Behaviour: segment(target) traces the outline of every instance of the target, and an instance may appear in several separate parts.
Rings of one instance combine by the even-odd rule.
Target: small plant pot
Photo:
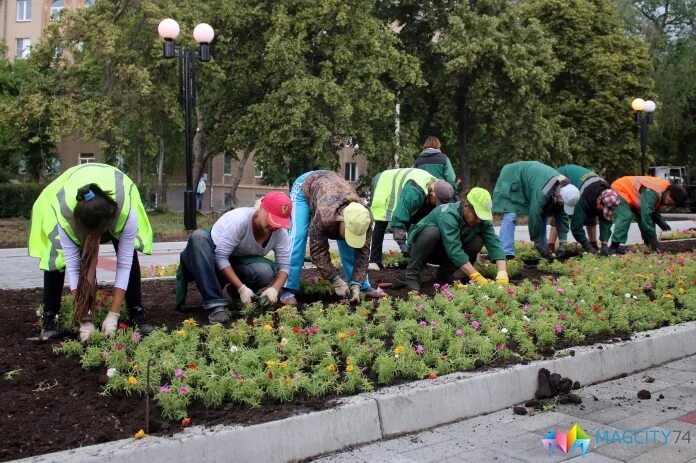
[[[522,259],[525,268],[537,268],[538,265],[540,260],[537,258],[528,258],[526,259]]]

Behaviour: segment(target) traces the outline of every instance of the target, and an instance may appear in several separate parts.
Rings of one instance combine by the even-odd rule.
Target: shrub
[[[30,218],[32,206],[45,186],[37,184],[0,184],[0,218],[10,218],[15,217]]]

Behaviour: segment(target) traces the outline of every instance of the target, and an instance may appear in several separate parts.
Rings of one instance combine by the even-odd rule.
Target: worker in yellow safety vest
[[[92,320],[96,289],[96,270],[100,243],[111,241],[117,253],[117,266],[111,307],[101,326],[101,332],[109,336],[116,331],[124,299],[128,310],[128,322],[145,335],[152,331],[152,326],[146,322],[141,297],[140,268],[136,251],[150,254],[152,249],[152,230],[136,185],[119,169],[105,164],[89,163],[70,168],[45,188],[33,205],[31,231],[28,245],[29,255],[40,259],[40,269],[44,271],[43,310],[41,340],[50,340],[60,337],[57,321],[66,271],[69,278],[69,285],[75,299],[75,319],[80,325],[80,341],[86,341],[96,329]]]

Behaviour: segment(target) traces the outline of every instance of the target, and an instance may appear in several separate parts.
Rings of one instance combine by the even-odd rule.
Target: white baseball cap
[[[573,215],[575,206],[578,202],[580,198],[580,193],[577,187],[571,184],[561,187],[560,194],[563,201],[565,213],[569,216]]]

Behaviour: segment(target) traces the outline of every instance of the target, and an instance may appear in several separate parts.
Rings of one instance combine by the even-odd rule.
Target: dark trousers
[[[382,264],[384,235],[388,226],[388,222],[384,221],[379,221],[375,220],[372,235],[370,258],[370,262],[380,264]]]
[[[450,260],[443,245],[438,228],[434,226],[430,226],[425,228],[419,232],[414,241],[411,248],[408,264],[406,271],[406,280],[418,282],[421,272],[427,263],[436,264],[440,266],[438,273],[437,278],[447,281],[452,280],[452,274],[457,268]],[[470,262],[474,263],[483,246],[483,241],[480,235],[476,235],[474,239],[462,244],[464,252],[468,255]]]
[[[44,280],[43,301],[44,313],[51,314],[56,314],[59,312],[65,277],[65,271],[44,271]],[[125,298],[126,305],[129,310],[129,315],[137,311],[142,311],[142,303],[141,274],[137,251],[134,250],[128,286],[126,291]],[[118,253],[118,240],[112,240],[114,248]]]

